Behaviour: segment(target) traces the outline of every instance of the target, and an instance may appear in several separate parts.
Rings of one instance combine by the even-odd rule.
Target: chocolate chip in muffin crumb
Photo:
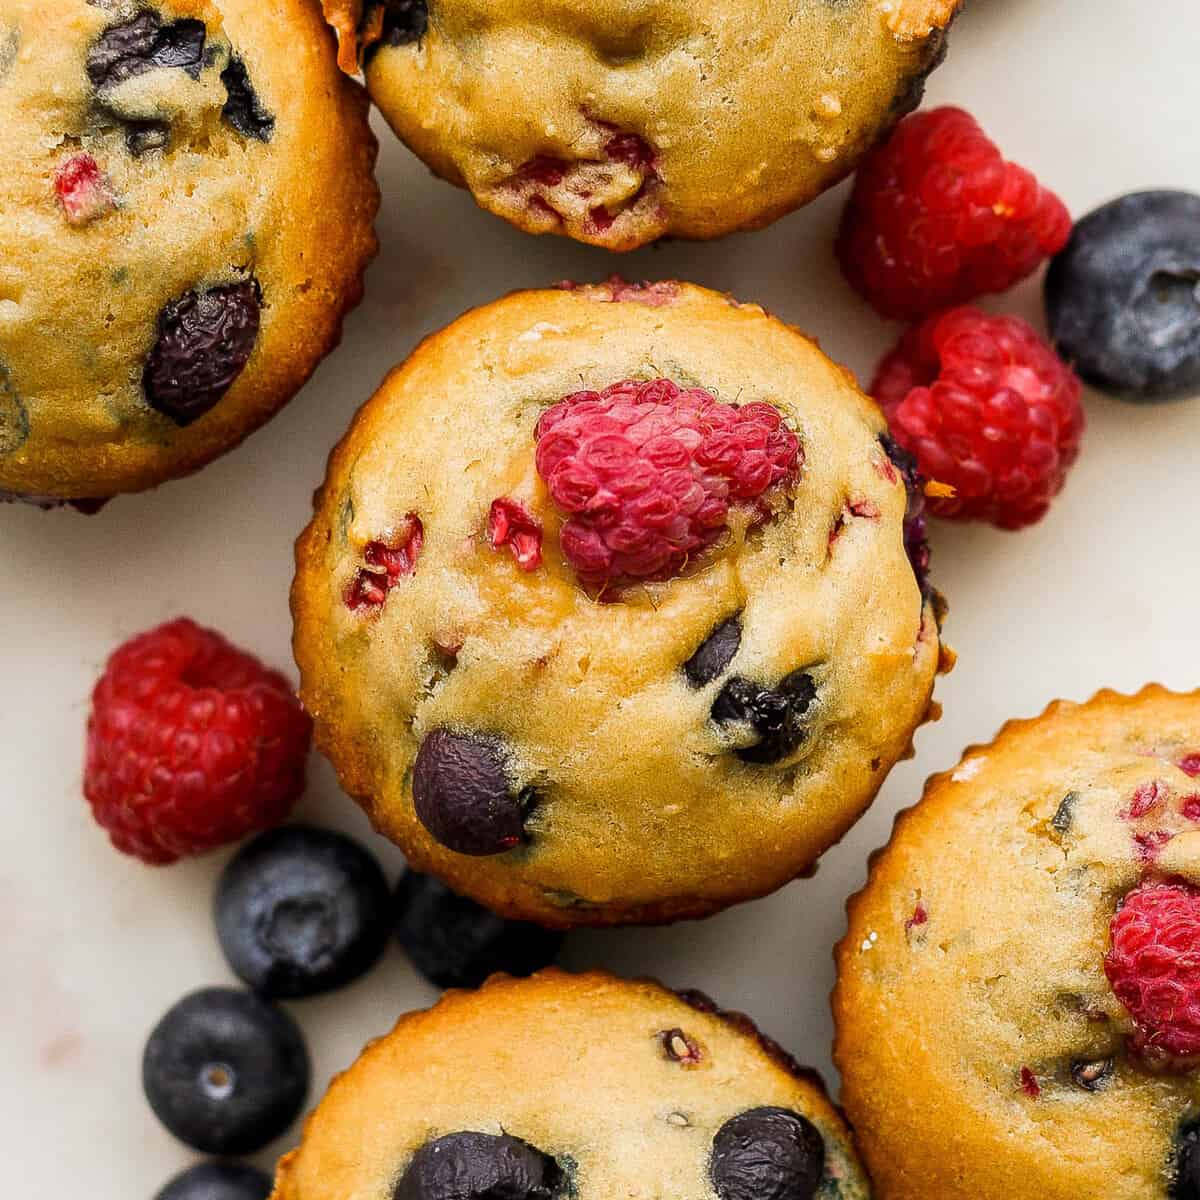
[[[99,90],[113,88],[131,78],[157,68],[181,69],[194,78],[198,78],[205,64],[204,50],[207,33],[204,23],[194,19],[181,19],[165,25],[157,11],[144,10],[128,21],[110,26],[104,31],[89,50],[86,62],[86,72],[93,86]]]
[[[223,396],[241,372],[253,351],[259,329],[261,294],[257,282],[252,279],[245,282],[218,286],[202,291],[190,291],[167,305],[159,316],[157,339],[143,367],[143,386],[149,405],[181,426],[187,426],[208,412]]]
[[[822,1182],[826,1153],[823,1139],[813,1124],[800,1114],[778,1107],[761,1107],[744,1112],[726,1122],[713,1138],[709,1172],[713,1186],[720,1200],[813,1200]]]
[[[514,788],[502,750],[494,740],[438,728],[429,733],[422,743],[414,766],[412,788],[416,815],[437,842],[457,853],[473,856],[488,856],[507,852],[526,840],[524,825],[530,797]]]
[[[731,617],[720,623],[698,648],[682,667],[689,684],[694,688],[699,688],[718,678],[727,668],[739,649],[742,632],[740,614]]]
[[[221,80],[227,92],[227,99],[222,109],[222,117],[233,129],[244,137],[255,139],[265,142],[270,140],[275,126],[275,118],[262,104],[250,80],[243,59],[233,56],[221,74]]]
[[[132,156],[138,158],[152,151],[167,148],[170,141],[170,130],[166,122],[155,120],[122,120],[121,124],[124,128],[126,146]]]
[[[424,1145],[413,1156],[392,1192],[392,1200],[554,1200],[566,1192],[567,1177],[555,1160],[526,1142],[507,1134],[495,1135],[476,1132],[461,1132],[446,1135]]]

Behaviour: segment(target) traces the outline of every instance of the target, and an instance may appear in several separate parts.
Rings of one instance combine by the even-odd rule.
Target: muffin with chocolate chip
[[[0,200],[0,495],[85,506],[119,493],[141,490],[194,470],[239,442],[292,397],[339,336],[343,315],[361,296],[361,274],[375,247],[372,224],[378,201],[365,93],[336,68],[334,42],[315,9],[303,0],[135,3],[130,0],[4,0],[0,7],[0,146],[5,164]]]
[[[953,771],[932,778],[920,803],[901,818],[889,846],[873,863],[867,888],[851,902],[849,931],[838,952],[836,1060],[844,1077],[843,1101],[881,1200],[1196,1200],[1200,1195],[1200,692],[1182,696],[1152,685],[1132,697],[1104,691],[1086,704],[1055,703],[1039,718],[1008,724],[990,745],[972,747]]]
[[[301,1146],[279,1164],[273,1200],[343,1200],[350,1196],[383,1200],[461,1200],[468,1197],[504,1197],[508,1200],[609,1200],[616,1197],[670,1197],[674,1200],[867,1200],[870,1191],[845,1127],[817,1080],[739,1014],[723,1013],[700,993],[675,994],[652,982],[625,982],[601,973],[573,976],[551,970],[522,981],[497,976],[477,992],[448,992],[433,1009],[408,1015],[337,1078],[306,1126]]]
[[[292,603],[303,699],[345,787],[418,867],[504,915],[559,926],[697,917],[776,888],[808,869],[863,811],[927,714],[941,652],[936,598],[927,584],[921,489],[910,458],[887,438],[880,410],[809,340],[760,309],[699,288],[668,282],[637,286],[618,282],[519,294],[468,314],[426,342],[382,384],[333,455],[312,523],[299,541]]]
[[[395,132],[441,177],[469,189],[482,206],[530,233],[557,233],[621,252],[669,236],[704,239],[765,225],[807,202],[851,171],[862,153],[890,125],[920,102],[924,79],[940,59],[958,0],[663,0],[326,0],[323,7],[342,40],[342,63],[353,69],[361,46],[368,89]]]

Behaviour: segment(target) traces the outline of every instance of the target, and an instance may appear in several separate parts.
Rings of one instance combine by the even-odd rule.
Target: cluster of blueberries
[[[268,831],[246,845],[229,863],[218,880],[214,908],[217,935],[228,963],[247,988],[211,987],[190,993],[170,1009],[150,1035],[143,1057],[143,1086],[151,1108],[170,1132],[193,1149],[223,1158],[254,1153],[286,1130],[300,1113],[309,1092],[310,1064],[302,1033],[292,1017],[273,1002],[323,994],[351,983],[379,961],[393,932],[415,967],[436,987],[476,987],[497,970],[524,976],[552,963],[560,950],[563,935],[533,925],[503,920],[429,877],[407,869],[393,892],[377,860],[357,842],[337,833],[300,824]],[[169,1182],[156,1200],[265,1200],[273,1188],[268,1176],[253,1167],[218,1161],[197,1165]]]

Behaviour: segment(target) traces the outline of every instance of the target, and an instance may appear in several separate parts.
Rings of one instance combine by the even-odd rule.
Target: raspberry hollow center
[[[731,507],[747,506],[758,522],[766,518],[765,508],[754,505],[768,490],[794,477],[804,461],[799,440],[772,405],[759,402],[736,406],[719,401],[702,388],[683,389],[668,379],[619,382],[601,392],[585,391],[566,396],[542,415],[536,429],[536,465],[557,508],[568,517],[560,532],[561,550],[586,586],[595,587],[634,581],[666,580],[680,573],[690,559],[714,544],[727,529]]]

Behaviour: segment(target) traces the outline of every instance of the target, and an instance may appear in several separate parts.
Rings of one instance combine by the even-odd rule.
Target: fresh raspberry
[[[887,416],[895,439],[915,455],[923,476],[954,488],[954,496],[930,497],[929,511],[943,518],[984,520],[1010,530],[1038,522],[1063,486],[1067,471],[1077,456],[1084,426],[1080,381],[1025,321],[1013,316],[990,316],[972,307],[961,307],[927,320],[911,329],[880,365],[871,390]]]
[[[109,181],[91,154],[81,153],[67,159],[57,168],[54,178],[55,192],[68,223],[82,226],[116,208],[116,199]]]
[[[133,638],[115,651],[94,690],[88,727],[84,790],[95,817],[119,850],[156,865],[220,846],[283,821],[302,792],[312,725],[284,678],[215,633],[183,618]]]
[[[722,537],[731,505],[751,505],[773,486],[793,475],[801,463],[800,443],[773,406],[759,402],[738,407],[720,402],[700,387],[683,390],[669,380],[619,382],[600,392],[584,391],[566,397],[544,413],[537,424],[536,465],[557,507],[569,516],[559,535],[563,553],[586,585],[596,587],[635,580],[664,580],[677,574],[689,560]],[[767,514],[760,505],[751,518],[761,521]]]
[[[541,523],[523,504],[510,498],[502,497],[495,500],[490,507],[488,523],[488,539],[493,548],[509,547],[517,564],[523,571],[532,572],[541,565],[543,532]]]
[[[1188,1060],[1200,1060],[1200,890],[1181,883],[1146,883],[1128,894],[1111,922],[1112,947],[1105,959],[1105,972],[1116,996],[1133,1017],[1137,1030],[1132,1044],[1138,1052],[1165,1065],[1188,1065]]]
[[[410,513],[405,518],[397,532],[386,540],[375,540],[367,544],[364,552],[365,566],[357,570],[345,595],[345,603],[354,612],[376,612],[382,608],[389,593],[402,577],[413,573],[423,547],[424,534],[422,521],[415,513]]]
[[[915,114],[902,121],[888,140],[868,154],[859,168],[836,245],[846,278],[882,315],[912,320],[990,292],[1002,292],[1032,272],[1044,258],[1059,252],[1069,239],[1072,222],[1064,203],[1020,166],[1005,161],[970,114],[949,106]]]

